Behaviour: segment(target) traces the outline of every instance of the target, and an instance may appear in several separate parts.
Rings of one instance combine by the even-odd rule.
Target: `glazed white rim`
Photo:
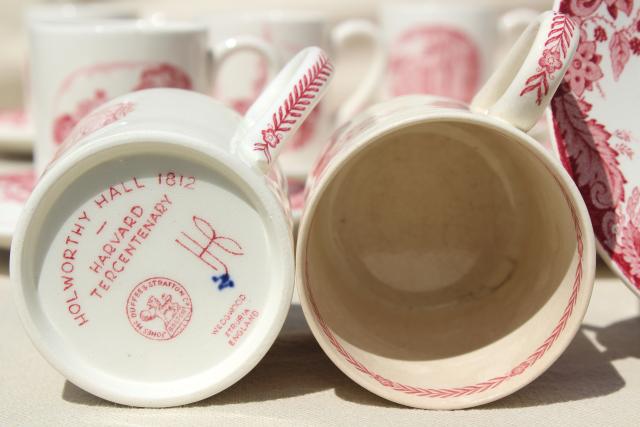
[[[24,14],[24,19],[27,23],[38,20],[64,20],[83,19],[88,16],[111,16],[134,15],[137,11],[133,4],[126,1],[115,1],[107,3],[74,3],[70,1],[67,2],[50,4],[44,3],[40,3],[29,6]]]
[[[413,2],[404,0],[400,1],[396,1],[386,0],[377,7],[380,14],[405,14],[411,12],[423,13],[426,12],[441,11],[445,14],[457,15],[461,14],[466,16],[473,15],[494,15],[499,12],[498,5],[477,0],[469,0],[465,1],[451,2],[444,6],[441,1],[435,0],[429,0],[418,2]]]
[[[26,122],[22,124],[6,123],[0,123],[0,152],[23,153],[31,153],[33,146],[33,142],[35,137],[32,120],[29,117]]]
[[[5,128],[0,129],[0,151],[4,151],[4,147],[19,147],[21,152],[23,147],[24,147],[25,152],[30,152],[32,148],[34,137],[32,129],[10,129],[5,127]],[[10,151],[15,151],[15,148]]]
[[[182,135],[165,132],[132,131],[101,139],[97,143],[81,146],[59,159],[43,177],[27,202],[17,227],[12,246],[10,261],[10,273],[15,302],[24,327],[35,346],[50,364],[72,383],[97,396],[110,401],[130,406],[153,407],[178,406],[202,400],[227,388],[242,378],[257,365],[272,345],[284,323],[291,303],[294,278],[293,247],[287,218],[275,196],[267,188],[264,177],[254,172],[240,160],[214,146]],[[174,381],[150,384],[139,381],[132,382],[110,376],[108,372],[97,369],[85,358],[76,356],[65,348],[63,335],[51,334],[51,329],[42,330],[41,326],[52,327],[43,311],[30,309],[39,304],[28,300],[21,283],[24,269],[29,261],[22,261],[26,245],[24,240],[34,212],[47,193],[61,179],[74,171],[73,166],[83,159],[95,156],[108,157],[110,151],[126,144],[134,145],[137,141],[148,144],[153,141],[177,149],[183,147],[210,157],[226,175],[241,181],[267,214],[263,219],[267,231],[274,239],[272,246],[279,252],[271,256],[282,261],[282,283],[271,283],[271,291],[267,299],[275,303],[272,310],[274,314],[267,334],[253,337],[250,346],[232,362],[227,358],[221,365],[208,367],[203,373]],[[224,367],[224,375],[220,375],[220,366]],[[43,316],[39,322],[37,316]]]
[[[221,12],[204,15],[204,21],[212,22],[215,26],[215,22],[225,21],[229,20],[233,22],[239,22],[243,23],[252,22],[271,22],[284,25],[289,24],[298,24],[302,23],[311,24],[324,24],[328,22],[328,15],[320,11],[312,10],[290,10],[268,9],[263,11],[247,12]]]
[[[162,19],[132,18],[123,18],[101,19],[98,18],[94,19],[48,20],[35,21],[30,24],[30,30],[38,34],[46,35],[53,34],[130,34],[153,34],[194,33],[207,33],[207,27],[205,24],[193,21],[166,20]]]
[[[595,280],[595,239],[592,233],[590,219],[585,205],[579,192],[568,173],[531,137],[514,128],[506,121],[486,115],[481,115],[468,112],[449,112],[443,113],[427,113],[404,118],[358,134],[354,143],[347,148],[340,151],[330,160],[322,174],[321,183],[315,182],[322,187],[310,193],[298,230],[298,238],[296,252],[296,287],[304,314],[311,331],[325,353],[344,374],[366,389],[383,398],[403,405],[427,409],[462,409],[481,405],[498,400],[515,392],[529,384],[548,369],[564,352],[578,332],[587,309]],[[579,295],[571,314],[572,322],[568,322],[548,352],[533,366],[524,373],[496,387],[471,396],[471,400],[464,400],[454,397],[441,398],[426,397],[417,405],[414,395],[388,388],[357,370],[336,350],[318,324],[313,309],[310,305],[304,278],[307,270],[304,262],[309,230],[311,223],[311,215],[316,209],[324,189],[337,175],[346,161],[368,146],[368,142],[405,127],[427,122],[456,121],[480,125],[510,135],[526,148],[531,150],[556,178],[573,205],[582,232],[583,250],[582,280]],[[504,371],[514,368],[508,365]]]
[[[0,227],[0,250],[9,250],[11,246],[11,243],[13,235],[14,234],[12,229],[3,227]]]

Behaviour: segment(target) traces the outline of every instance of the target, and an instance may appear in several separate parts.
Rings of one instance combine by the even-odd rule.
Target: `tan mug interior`
[[[513,135],[481,123],[439,121],[423,122],[383,135],[350,157],[328,183],[316,203],[309,206],[299,259],[302,304],[316,314],[307,317],[326,352],[354,380],[392,400],[398,385],[441,388],[454,388],[477,384],[515,370],[550,335],[566,308],[576,276],[579,259],[577,223],[564,189],[540,155]],[[503,384],[484,395],[509,394]],[[511,381],[511,388],[523,386],[526,382]],[[415,402],[414,406],[433,407],[432,403]],[[497,398],[477,396],[483,401]]]

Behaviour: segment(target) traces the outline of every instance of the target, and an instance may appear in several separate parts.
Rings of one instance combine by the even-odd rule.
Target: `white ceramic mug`
[[[317,164],[307,186],[307,198],[298,233],[295,281],[307,322],[324,351],[343,372],[365,388],[385,398],[409,406],[434,409],[464,408],[490,402],[517,391],[545,371],[561,354],[577,332],[589,300],[594,279],[595,249],[590,220],[579,192],[561,165],[525,133],[543,112],[569,64],[578,43],[578,32],[567,16],[547,12],[530,26],[470,107],[456,100],[418,95],[402,97],[376,105],[338,131]]]
[[[35,155],[36,172],[41,173],[57,149],[79,120],[96,107],[117,96],[136,90],[154,87],[170,87],[188,89],[206,93],[210,92],[214,71],[214,61],[221,61],[233,52],[246,49],[263,51],[268,58],[274,57],[261,40],[248,38],[224,40],[213,48],[208,48],[207,29],[204,25],[193,23],[150,20],[113,20],[78,20],[34,21],[30,28],[32,106],[36,132]]]
[[[286,11],[265,11],[248,13],[223,13],[203,18],[209,25],[211,43],[216,44],[225,38],[248,35],[261,38],[275,47],[277,55],[283,60],[288,60],[298,51],[307,46],[320,46],[332,55],[337,55],[349,41],[359,38],[367,39],[373,46],[373,53],[368,71],[342,103],[338,111],[329,111],[325,103],[321,103],[288,146],[280,159],[284,171],[288,177],[305,178],[335,124],[345,121],[366,106],[377,91],[383,73],[384,55],[376,26],[365,20],[347,20],[331,27],[327,16],[318,12]],[[221,67],[213,95],[242,113],[259,95],[267,80],[268,70],[266,61],[254,55],[235,55]]]
[[[137,17],[137,11],[132,4],[113,2],[94,4],[65,3],[53,4],[38,4],[29,6],[24,14],[23,25],[25,32],[24,37],[27,37],[26,30],[36,23],[44,21],[70,21],[88,19],[104,19],[133,18]],[[31,96],[29,64],[27,60],[28,56],[24,56],[22,64],[22,105],[16,109],[6,110],[0,109],[0,150],[30,154],[33,150],[34,134],[31,111]]]
[[[468,102],[491,73],[500,43],[500,37],[509,35],[514,28],[520,31],[537,16],[536,12],[526,9],[519,9],[502,15],[496,6],[483,0],[448,2],[440,0],[430,0],[423,2],[385,2],[379,8],[379,17],[388,55],[388,62],[382,98],[413,94],[428,94],[447,97]]]
[[[243,117],[208,96],[180,89],[153,89],[134,92],[115,99],[93,111],[76,126],[28,199],[12,243],[11,274],[16,303],[26,330],[44,357],[72,383],[104,399],[133,406],[173,406],[200,400],[226,388],[252,370],[275,340],[289,309],[294,279],[293,241],[283,180],[273,161],[323,95],[333,70],[325,54],[314,46],[299,53],[283,69]]]

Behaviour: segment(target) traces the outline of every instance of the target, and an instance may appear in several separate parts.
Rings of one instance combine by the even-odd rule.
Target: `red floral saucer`
[[[640,0],[556,0],[555,9],[570,15],[579,27],[581,38],[577,52],[561,86],[552,101],[552,114],[555,145],[561,161],[580,189],[590,213],[601,256],[640,298],[640,122],[638,118],[640,93]]]
[[[22,153],[26,154],[31,153],[33,146],[34,133],[29,115],[23,110],[0,110],[0,152]]]
[[[25,161],[16,161],[0,160],[0,249],[8,249],[19,217],[26,201],[30,194],[35,184],[35,175],[32,163]]]

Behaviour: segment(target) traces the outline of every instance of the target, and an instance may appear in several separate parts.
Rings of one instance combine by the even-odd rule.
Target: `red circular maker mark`
[[[465,101],[470,101],[475,93],[479,82],[480,74],[480,62],[479,53],[476,45],[466,34],[452,27],[436,25],[414,27],[401,34],[394,42],[391,49],[389,65],[390,93],[395,96],[420,93],[445,96]]]
[[[187,290],[180,284],[174,280],[163,277],[151,277],[138,284],[131,292],[127,301],[125,311],[131,325],[136,332],[149,339],[158,340],[170,340],[179,335],[188,325],[192,316],[192,302]]]

